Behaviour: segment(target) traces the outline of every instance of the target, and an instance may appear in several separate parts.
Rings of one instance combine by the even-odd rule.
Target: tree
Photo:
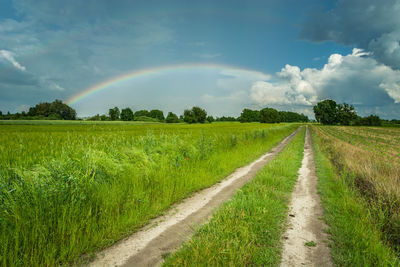
[[[307,122],[309,121],[308,117],[303,114],[299,114],[295,112],[285,111],[279,111],[280,122]]]
[[[32,116],[39,116],[48,117],[50,114],[50,103],[44,102],[45,103],[40,103],[35,106],[36,107],[31,107],[28,112],[29,115]]]
[[[358,118],[357,114],[354,108],[354,106],[345,103],[337,105],[337,122],[338,122],[342,125],[350,125],[351,123],[352,122]]]
[[[207,115],[207,112],[199,107],[195,106],[191,110],[185,109],[184,112],[183,118],[185,122],[190,123],[204,123],[206,119]]]
[[[103,114],[100,116],[100,120],[103,121],[107,121],[111,119],[107,116],[108,115]]]
[[[362,126],[360,125],[367,126],[380,126],[382,125],[382,121],[379,116],[374,115],[370,115],[370,116],[362,118],[360,117],[356,120],[355,125]]]
[[[145,110],[138,110],[140,111],[136,111],[134,114],[134,117],[136,121],[136,118],[145,116],[148,117],[149,117],[149,111]]]
[[[120,111],[118,107],[114,107],[113,109],[109,109],[109,116],[112,121],[118,120],[120,117]]]
[[[132,110],[128,107],[129,108],[125,108],[121,110],[121,115],[120,113],[121,120],[126,121],[132,121],[134,119],[134,115]]]
[[[179,123],[179,119],[177,115],[171,112],[169,112],[165,120],[168,123]]]
[[[91,121],[100,121],[100,116],[101,115],[97,114],[96,115],[89,118],[88,120]]]
[[[237,119],[233,117],[229,116],[228,117],[224,116],[221,117],[217,118],[216,117],[216,121],[222,122],[226,122],[237,121]]]
[[[214,122],[215,120],[213,116],[207,116],[206,120],[210,123]]]
[[[67,105],[61,102],[63,101],[60,100],[55,100],[54,102],[50,103],[50,114],[55,114],[59,115],[60,118],[66,120],[75,120],[76,118],[76,111]]]
[[[260,122],[265,123],[276,123],[280,122],[279,113],[276,109],[270,108],[265,108],[260,111]]]
[[[207,115],[207,112],[203,109],[197,106],[196,106],[192,108],[192,112],[193,112],[196,119],[196,122],[200,123],[204,123],[206,119]]]
[[[195,118],[194,114],[192,110],[187,109],[185,110],[184,111],[183,118],[184,122],[189,123],[195,123],[197,122]]]
[[[149,117],[155,118],[159,120],[160,121],[164,121],[165,119],[163,111],[155,109],[153,111],[152,109],[149,113]]]
[[[316,120],[321,123],[324,124],[334,124],[338,123],[338,109],[339,111],[337,104],[334,100],[327,99],[320,102],[315,106],[313,108]]]
[[[256,110],[247,109],[243,109],[243,110],[239,118],[238,118],[240,122],[244,123],[245,122],[259,122],[260,120],[260,112]]]
[[[35,107],[31,107],[28,112],[29,117],[30,116],[39,116],[48,117],[54,119],[75,120],[76,118],[76,111],[60,100],[55,100],[54,102],[50,103],[46,102],[37,104]]]

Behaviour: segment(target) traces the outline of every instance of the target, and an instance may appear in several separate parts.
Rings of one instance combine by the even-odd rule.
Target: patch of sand
[[[307,126],[306,140],[304,148],[304,155],[301,168],[299,170],[299,177],[294,191],[292,195],[288,219],[289,225],[287,230],[283,237],[283,246],[281,266],[333,266],[330,251],[327,245],[328,241],[328,236],[324,231],[327,227],[322,220],[323,212],[319,196],[317,192],[317,177],[315,173],[315,166],[310,135],[309,131]],[[314,242],[315,244],[310,243],[306,245],[307,242]]]

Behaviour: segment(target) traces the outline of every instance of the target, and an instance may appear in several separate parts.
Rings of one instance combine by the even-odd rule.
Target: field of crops
[[[89,256],[98,248],[107,246],[145,224],[151,218],[160,214],[172,204],[200,189],[211,185],[222,179],[236,168],[255,159],[297,128],[296,124],[260,124],[218,123],[203,125],[180,125],[120,123],[116,124],[56,123],[35,123],[31,125],[23,124],[0,125],[0,266],[51,266],[75,262],[84,253]]]
[[[397,128],[367,127],[312,126],[314,136],[322,151],[327,156],[344,183],[350,190],[354,190],[360,199],[360,203],[365,203],[365,213],[373,226],[379,233],[379,239],[387,246],[400,253],[400,129]]]

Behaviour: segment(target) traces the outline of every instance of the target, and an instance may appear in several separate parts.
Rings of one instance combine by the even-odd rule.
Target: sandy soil
[[[299,177],[294,192],[293,191],[288,217],[289,225],[287,230],[283,237],[283,248],[281,266],[333,266],[330,251],[327,245],[328,241],[328,237],[324,230],[327,227],[322,220],[323,212],[319,196],[317,192],[317,177],[315,173],[315,166],[310,135],[307,127],[306,141],[304,148],[304,156],[301,167],[299,170]],[[317,246],[307,246],[306,243],[313,241]]]
[[[233,173],[221,182],[209,188],[205,189],[186,199],[174,207],[171,208],[167,215],[154,219],[150,224],[134,234],[97,254],[96,260],[89,265],[92,266],[153,266],[160,265],[163,260],[163,256],[176,250],[184,241],[188,240],[199,225],[206,222],[217,207],[232,197],[236,190],[252,179],[260,169],[277,155],[292,139],[299,130],[298,128],[294,133],[284,139],[280,144],[275,147],[268,153],[264,155],[249,165],[239,168]]]

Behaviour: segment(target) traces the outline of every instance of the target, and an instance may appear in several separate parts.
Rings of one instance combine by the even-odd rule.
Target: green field
[[[198,190],[216,183],[238,167],[248,163],[267,151],[297,128],[297,124],[221,123],[198,125],[181,124],[177,125],[132,123],[93,123],[81,122],[75,123],[50,121],[21,123],[8,121],[0,127],[0,265],[51,266],[81,261],[81,254],[90,256],[92,252],[109,245],[134,231],[178,201]]]
[[[86,262],[99,250],[132,233],[179,201],[195,192],[218,182],[238,167],[249,163],[270,149],[297,128],[299,124],[224,123],[200,124],[174,124],[125,122],[6,121],[0,127],[0,266],[44,266],[67,265]],[[329,227],[331,254],[337,266],[399,266],[400,222],[400,129],[384,127],[358,127],[324,126],[313,124],[311,129],[316,168],[325,221]],[[166,259],[166,266],[196,265],[278,265],[280,261],[281,236],[286,226],[287,207],[301,162],[304,140],[304,129],[284,150],[259,173],[253,181],[246,185],[228,202],[221,206],[209,223],[201,227],[190,241]]]

